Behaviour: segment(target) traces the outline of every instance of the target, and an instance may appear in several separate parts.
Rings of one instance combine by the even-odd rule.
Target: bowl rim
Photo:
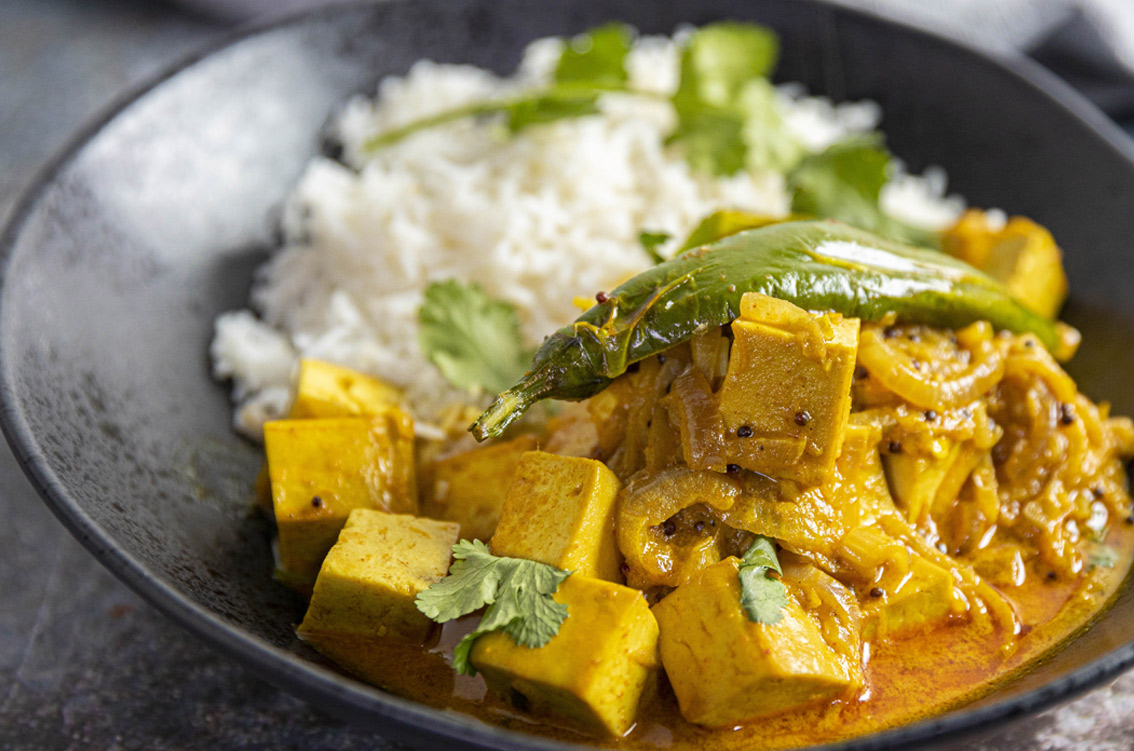
[[[437,709],[381,690],[255,637],[187,596],[125,550],[85,512],[48,465],[27,422],[8,353],[0,349],[0,427],[17,462],[41,500],[96,560],[157,610],[214,649],[281,689],[348,721],[364,719],[382,735],[419,744],[428,739],[458,739],[469,747],[577,751],[593,744],[560,741],[492,725],[456,711]],[[320,7],[239,25],[119,94],[76,131],[21,191],[0,231],[0,317],[4,310],[13,253],[28,219],[58,177],[99,133],[130,107],[198,63],[253,38],[339,14],[369,12],[394,3],[411,3],[417,0],[336,1]],[[875,749],[917,748],[928,741],[952,740],[1065,702],[1134,666],[1134,637],[1129,642],[1055,680],[1006,699],[835,742],[805,747],[814,751],[871,751]],[[869,21],[929,44],[942,45],[1011,76],[1017,83],[1069,113],[1134,170],[1134,141],[1095,105],[1051,71],[1021,53],[981,48],[950,33],[927,29],[873,10],[849,7],[836,0],[792,0],[833,16]]]

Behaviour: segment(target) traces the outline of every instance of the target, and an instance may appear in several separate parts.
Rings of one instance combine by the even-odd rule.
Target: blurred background
[[[99,565],[52,516],[28,484],[5,446],[0,449],[0,749],[214,749],[384,749],[397,747],[326,716],[281,693],[213,652],[137,598]],[[320,4],[309,0],[0,0],[0,224],[39,170],[87,122],[167,69],[237,33],[243,27]],[[1028,54],[1075,86],[1129,132],[1134,132],[1134,3],[1129,0],[936,0],[929,4],[901,0],[838,0],[1009,54]],[[1134,673],[1077,701],[991,735],[956,745],[965,749],[1130,751],[1134,735]]]

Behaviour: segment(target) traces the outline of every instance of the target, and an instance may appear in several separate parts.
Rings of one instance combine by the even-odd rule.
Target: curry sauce
[[[869,682],[862,692],[849,699],[763,718],[757,725],[723,729],[705,729],[683,720],[670,686],[662,679],[642,704],[637,725],[618,745],[667,749],[702,749],[709,751],[779,749],[818,744],[883,730],[949,711],[991,692],[1076,634],[1104,610],[1121,584],[1134,556],[1134,526],[1125,523],[1110,531],[1105,541],[1120,553],[1114,567],[1098,567],[1069,579],[1051,579],[1043,567],[1034,567],[1010,599],[1024,621],[1025,634],[1005,650],[1002,633],[969,628],[966,622],[946,623],[928,632],[905,638],[879,640],[867,644]],[[429,648],[397,643],[357,650],[357,645],[344,644],[344,650],[368,656],[356,673],[365,680],[424,704],[469,714],[491,724],[574,742],[593,743],[595,739],[566,728],[535,720],[503,698],[490,693],[481,677],[456,676],[444,656],[475,625],[474,616],[444,625],[436,643]]]
[[[781,749],[864,735],[948,711],[995,690],[1084,629],[1110,603],[1134,561],[1134,518],[1124,462],[1134,456],[1134,422],[1085,397],[1035,331],[1014,333],[980,319],[955,328],[803,308],[785,299],[748,291],[728,325],[704,325],[662,351],[640,359],[585,399],[494,443],[475,448],[455,430],[444,440],[419,440],[394,391],[334,365],[306,362],[300,376],[302,415],[266,426],[271,505],[280,533],[280,580],[312,596],[298,635],[347,671],[405,697],[511,728],[577,741],[660,748]],[[1045,231],[1021,219],[998,231],[969,215],[947,238],[952,251],[1007,277],[972,277],[1034,311],[1057,309],[1066,288],[1059,273],[1026,284],[1020,252],[1049,258],[1054,247]],[[1073,347],[1076,335],[1052,322],[1063,343]]]

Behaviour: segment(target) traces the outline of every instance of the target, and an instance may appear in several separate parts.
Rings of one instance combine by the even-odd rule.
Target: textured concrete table
[[[281,693],[210,650],[149,607],[99,566],[70,536],[39,501],[4,446],[0,451],[0,750],[63,749],[214,749],[382,749],[393,745],[344,725]],[[7,217],[20,191],[76,129],[118,97],[196,49],[226,35],[228,28],[149,2],[121,0],[0,0],[0,217]],[[1114,685],[995,735],[957,745],[973,749],[1091,749],[1113,751],[1134,749],[1134,674],[1127,674]]]

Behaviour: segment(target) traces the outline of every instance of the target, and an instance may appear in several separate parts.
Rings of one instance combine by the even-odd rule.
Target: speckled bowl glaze
[[[1134,270],[1127,248],[1134,231],[1134,152],[1121,132],[1062,83],[1024,59],[996,59],[931,35],[817,2],[757,0],[674,0],[650,4],[627,0],[423,0],[327,10],[247,33],[168,74],[81,134],[32,189],[0,241],[3,263],[0,297],[0,388],[3,428],[25,470],[56,514],[101,562],[177,622],[287,691],[393,738],[453,748],[566,748],[555,743],[414,704],[344,677],[296,640],[293,631],[302,604],[272,579],[267,528],[249,511],[250,481],[258,469],[258,450],[232,433],[227,390],[210,379],[207,351],[215,315],[246,302],[253,268],[267,255],[280,202],[320,144],[321,127],[335,106],[423,57],[511,71],[526,42],[543,35],[575,33],[609,19],[621,19],[651,33],[728,17],[768,23],[783,35],[783,59],[777,75],[839,100],[869,98],[882,104],[890,147],[915,170],[939,163],[971,203],[1026,214],[1050,227],[1065,249],[1073,293],[1066,317],[1084,331],[1085,344],[1072,370],[1086,392],[1133,414]],[[1134,598],[1127,589],[1103,618],[1051,661],[979,703],[926,722],[836,745],[846,749],[917,747],[1027,715],[1114,676],[1134,661]]]

